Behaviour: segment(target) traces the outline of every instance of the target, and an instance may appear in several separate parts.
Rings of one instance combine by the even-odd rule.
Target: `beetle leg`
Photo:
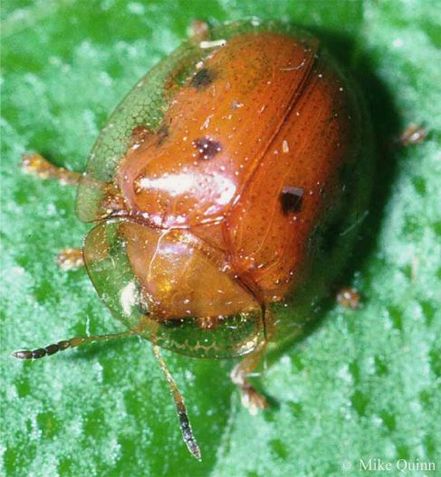
[[[398,140],[399,144],[405,147],[412,145],[423,143],[427,136],[427,130],[423,126],[412,123],[407,127],[401,135]]]
[[[79,173],[70,171],[62,167],[58,167],[51,163],[42,156],[36,153],[22,155],[22,169],[26,172],[42,179],[57,179],[61,184],[77,185],[82,175]],[[66,248],[59,253],[57,257],[57,261],[60,267],[64,270],[69,270],[81,267],[83,264],[82,249]]]
[[[248,409],[251,415],[256,415],[259,409],[263,409],[269,406],[267,400],[263,395],[258,393],[250,383],[247,378],[256,368],[265,352],[266,342],[261,347],[254,352],[246,357],[234,367],[230,375],[231,379],[238,387],[241,393],[241,401],[244,407]]]
[[[37,176],[42,179],[57,179],[62,185],[77,185],[83,174],[71,171],[65,168],[56,166],[39,154],[35,153],[22,155],[22,169],[26,172]]]
[[[56,166],[39,154],[35,153],[22,155],[22,169],[26,172],[45,180],[48,179],[55,179],[64,185],[75,185],[79,183],[82,174],[76,172],[70,171],[65,168]],[[59,253],[57,257],[57,261],[61,269],[66,270],[80,268],[84,263],[81,249],[70,248],[66,248]]]
[[[113,334],[87,336],[85,337],[75,337],[67,340],[63,340],[45,347],[32,350],[22,350],[11,353],[15,358],[28,360],[31,359],[39,359],[70,348],[74,348],[86,344],[99,341],[108,341],[132,336],[136,334],[135,329]]]
[[[83,253],[81,248],[67,248],[60,251],[57,256],[57,262],[59,266],[63,271],[67,271],[76,269],[81,268],[84,264]]]

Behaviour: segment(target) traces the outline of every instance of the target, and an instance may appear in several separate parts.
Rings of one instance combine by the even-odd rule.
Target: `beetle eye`
[[[201,89],[209,85],[214,81],[215,75],[213,71],[206,68],[202,68],[193,76],[190,82],[191,86],[197,89]]]
[[[231,277],[220,269],[216,261],[205,254],[211,250],[204,250],[201,242],[186,231],[168,231],[153,229],[125,219],[118,219],[99,224],[87,236],[84,248],[84,258],[89,275],[98,293],[115,317],[147,339],[153,339],[159,346],[194,357],[225,358],[243,355],[254,350],[264,338],[262,309],[255,297],[243,288]]]

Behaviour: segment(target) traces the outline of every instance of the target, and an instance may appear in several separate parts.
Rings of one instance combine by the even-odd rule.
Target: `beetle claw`
[[[258,411],[264,409],[268,407],[268,403],[267,399],[263,395],[259,393],[251,386],[250,386],[245,389],[241,389],[241,402],[244,407],[249,411],[250,415],[254,416],[257,415]]]
[[[264,395],[260,394],[249,382],[246,377],[246,372],[242,367],[242,363],[240,363],[233,368],[230,376],[233,383],[237,385],[241,394],[241,403],[249,412],[253,416],[257,414],[259,410],[265,409],[268,405],[268,402]]]
[[[57,256],[57,262],[60,268],[65,271],[74,270],[80,268],[84,265],[82,250],[78,248],[66,248],[59,252]]]

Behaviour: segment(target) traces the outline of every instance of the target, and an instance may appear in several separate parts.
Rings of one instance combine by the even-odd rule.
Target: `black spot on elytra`
[[[202,68],[193,76],[190,82],[191,86],[197,89],[202,89],[206,87],[211,84],[214,80],[215,76],[214,72],[206,68]]]
[[[296,213],[300,211],[302,207],[303,197],[304,193],[304,189],[299,187],[286,186],[282,190],[279,197],[283,213],[286,215],[290,213]]]
[[[197,150],[199,154],[199,159],[204,160],[209,160],[211,159],[222,150],[221,143],[217,141],[205,136],[206,137],[199,138],[193,141],[192,144]]]

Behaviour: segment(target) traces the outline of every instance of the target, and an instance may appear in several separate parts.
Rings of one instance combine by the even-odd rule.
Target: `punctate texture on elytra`
[[[118,318],[164,346],[189,355],[223,357],[249,353],[265,338],[266,318],[272,304],[287,299],[311,277],[315,263],[325,252],[324,238],[332,227],[333,243],[361,203],[350,199],[361,178],[365,160],[362,116],[354,92],[327,54],[323,54],[318,40],[306,34],[268,24],[257,27],[248,22],[211,30],[207,40],[190,40],[150,72],[122,102],[99,137],[79,192],[78,211],[84,221],[100,221],[85,241],[85,259],[91,277],[99,294]]]

